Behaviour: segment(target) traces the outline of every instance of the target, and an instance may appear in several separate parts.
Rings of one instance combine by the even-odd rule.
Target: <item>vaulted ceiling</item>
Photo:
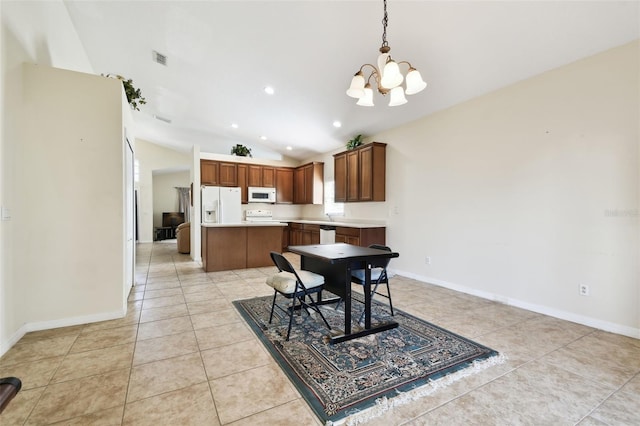
[[[255,157],[276,158],[280,155],[300,159],[339,148],[356,134],[370,135],[442,110],[464,101],[640,37],[640,3],[608,1],[411,1],[389,0],[387,37],[393,59],[408,61],[421,72],[428,85],[424,91],[408,97],[407,105],[387,107],[388,98],[374,94],[375,107],[359,107],[345,92],[353,75],[363,63],[375,63],[381,43],[383,8],[382,0],[342,1],[65,1],[69,14],[96,73],[119,74],[132,79],[148,102],[135,112],[136,136],[162,145],[187,150],[194,144],[200,145],[202,152],[227,153],[237,142],[251,147]],[[154,62],[154,51],[166,56],[166,66]],[[266,85],[275,88],[272,96],[263,92]],[[337,120],[343,124],[338,128],[332,124]]]

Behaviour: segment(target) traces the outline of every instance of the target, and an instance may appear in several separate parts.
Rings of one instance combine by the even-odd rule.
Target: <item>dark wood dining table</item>
[[[398,253],[389,251],[357,246],[343,243],[333,244],[289,246],[288,251],[301,255],[301,269],[324,275],[325,281],[324,289],[338,296],[338,298],[328,299],[321,298],[320,304],[336,303],[340,299],[344,300],[345,317],[344,332],[330,335],[330,343],[337,343],[398,327],[398,323],[391,320],[378,322],[372,327],[371,320],[371,269],[385,264],[387,259],[399,257]],[[351,286],[351,271],[363,268],[365,272],[364,295],[364,329],[352,331],[351,314],[352,301]]]

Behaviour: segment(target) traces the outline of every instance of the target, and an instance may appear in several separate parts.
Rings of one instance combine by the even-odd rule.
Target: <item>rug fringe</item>
[[[399,392],[398,395],[391,398],[383,397],[377,400],[375,406],[352,414],[342,419],[335,421],[327,421],[325,426],[336,426],[340,425],[351,426],[356,426],[378,417],[395,407],[397,407],[431,394],[438,390],[446,387],[461,379],[480,372],[490,367],[501,364],[507,361],[507,356],[502,354],[478,361],[473,361],[471,365],[456,372],[444,376],[438,379],[431,381],[424,385],[406,392]]]

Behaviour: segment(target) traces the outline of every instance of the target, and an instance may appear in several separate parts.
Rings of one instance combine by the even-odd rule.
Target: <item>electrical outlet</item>
[[[431,265],[431,259],[428,255],[426,258],[425,256],[425,264],[427,265]]]
[[[579,294],[582,296],[589,296],[590,292],[589,286],[584,284],[580,284],[579,287]]]

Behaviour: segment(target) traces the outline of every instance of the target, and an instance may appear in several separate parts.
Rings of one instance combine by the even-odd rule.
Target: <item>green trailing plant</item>
[[[362,139],[362,135],[360,134],[355,137],[347,142],[346,146],[348,150],[350,150],[354,149],[363,144]]]
[[[142,97],[141,90],[134,87],[132,79],[126,79],[120,75],[108,74],[104,75],[103,76],[117,79],[121,81],[123,85],[128,102],[133,109],[139,111],[139,105],[146,104],[146,98]]]
[[[251,149],[241,144],[236,144],[231,150],[231,154],[233,155],[246,157],[247,156],[252,157],[251,150]]]

